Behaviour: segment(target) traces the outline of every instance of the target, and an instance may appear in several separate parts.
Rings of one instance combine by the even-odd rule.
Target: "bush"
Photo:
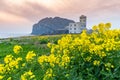
[[[86,31],[83,31],[82,34],[77,35],[68,35],[64,37],[58,41],[58,44],[53,44],[49,43],[48,45],[51,49],[51,53],[49,56],[45,56],[45,55],[39,57],[39,60],[38,60],[43,69],[45,69],[47,73],[47,70],[50,70],[50,73],[46,74],[44,75],[45,80],[47,75],[47,80],[52,80],[56,79],[65,80],[109,80],[107,79],[113,80],[120,79],[120,71],[119,73],[120,67],[120,30],[110,30],[108,29],[112,26],[111,25],[110,23],[103,24],[105,23],[101,23],[97,26],[94,26],[93,29],[93,33],[89,34],[86,33]],[[117,60],[117,64],[116,62]]]

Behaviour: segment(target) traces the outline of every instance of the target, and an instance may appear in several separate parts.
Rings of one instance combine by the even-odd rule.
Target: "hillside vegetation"
[[[93,26],[93,31],[91,34],[87,34],[85,30],[80,34],[69,34],[65,35],[47,36],[39,36],[25,37],[14,39],[8,39],[8,40],[1,43],[0,44],[0,80],[119,80],[120,78],[120,30],[110,30],[111,24],[109,23],[100,23],[99,25],[95,26]]]

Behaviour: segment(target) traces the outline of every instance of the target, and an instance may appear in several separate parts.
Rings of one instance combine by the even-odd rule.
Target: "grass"
[[[15,38],[1,39],[2,43],[0,43],[0,62],[2,62],[4,57],[9,54],[13,54],[13,48],[15,45],[19,45],[22,46],[23,50],[24,49],[22,53],[24,54],[21,56],[25,56],[26,55],[28,51],[33,51],[38,55],[49,54],[50,50],[47,46],[48,41],[49,42],[57,44],[58,39],[59,39],[63,36],[61,35],[49,35],[51,36],[45,35],[47,36],[33,36],[23,37]]]
[[[25,58],[28,52],[30,51],[34,51],[37,55],[38,56],[40,56],[46,54],[50,54],[50,50],[47,46],[48,41],[49,42],[57,44],[57,40],[61,38],[63,36],[61,35],[53,35],[49,36],[33,36],[23,37],[15,38],[1,39],[2,43],[0,43],[0,63],[4,63],[4,58],[5,56],[10,54],[15,55],[14,51],[13,53],[13,48],[15,45],[19,45],[22,46],[23,49],[20,55],[20,57],[24,58],[23,59],[23,62],[25,62]],[[39,75],[40,76],[36,76],[36,79],[42,80],[41,77],[45,72],[45,71],[41,69],[40,65],[36,62],[35,62],[32,64],[27,63],[26,66],[25,68],[24,66],[24,68],[20,70],[15,70],[18,71],[14,73],[16,74],[12,73],[11,78],[12,76],[15,80],[19,80],[17,79],[21,77],[19,76],[18,75],[22,74],[26,71],[30,71],[28,70],[30,69],[35,72],[34,73],[35,75]],[[6,75],[5,75],[6,77],[8,76]],[[7,80],[7,78],[4,79]],[[36,58],[37,60],[37,57]],[[16,77],[17,76],[19,77]]]

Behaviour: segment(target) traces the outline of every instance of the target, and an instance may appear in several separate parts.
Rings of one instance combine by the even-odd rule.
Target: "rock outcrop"
[[[67,19],[58,17],[50,18],[52,17],[49,18],[45,18],[41,20],[36,24],[33,25],[32,33],[30,34],[36,35],[40,35],[53,34],[61,34],[68,33],[68,30],[66,28],[67,25],[68,27],[69,23],[74,23],[74,21],[72,20]]]

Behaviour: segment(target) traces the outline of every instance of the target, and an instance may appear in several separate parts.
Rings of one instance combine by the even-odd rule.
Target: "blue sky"
[[[118,0],[1,0],[0,3],[0,33],[31,33],[32,29],[32,25],[35,23],[36,23],[41,19],[47,17],[53,17],[57,16],[74,20],[77,22],[79,21],[79,16],[83,14],[84,15],[86,15],[88,20],[87,21],[87,27],[90,28],[93,26],[91,25],[95,25],[101,22],[110,22],[112,23],[112,27],[113,29],[120,28],[120,1]]]

